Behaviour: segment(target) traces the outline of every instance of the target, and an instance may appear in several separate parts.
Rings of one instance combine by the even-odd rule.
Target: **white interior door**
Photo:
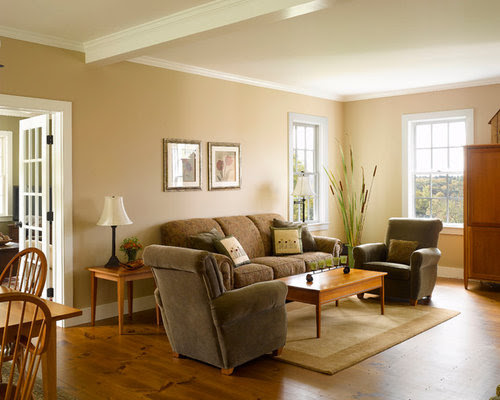
[[[48,151],[52,138],[50,130],[50,116],[47,114],[20,121],[19,146],[19,246],[20,250],[30,247],[35,247],[43,251],[47,258],[48,268],[46,287],[53,288],[51,245],[51,222],[53,218],[51,203],[51,196],[49,192],[51,179],[49,166],[50,160],[50,151]],[[54,297],[50,294],[46,297]]]

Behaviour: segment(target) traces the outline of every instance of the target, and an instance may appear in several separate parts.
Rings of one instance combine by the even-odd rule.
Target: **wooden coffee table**
[[[314,281],[309,284],[306,280],[307,273],[281,278],[278,279],[287,284],[288,288],[287,300],[296,301],[316,305],[316,316],[317,338],[320,338],[321,332],[321,306],[336,300],[338,304],[339,299],[362,293],[379,288],[380,288],[380,294],[381,314],[384,314],[384,277],[388,273],[356,269],[351,269],[350,273],[344,274],[342,268],[313,274]]]

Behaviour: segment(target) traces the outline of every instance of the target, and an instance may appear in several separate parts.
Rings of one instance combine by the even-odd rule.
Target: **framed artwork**
[[[170,191],[193,190],[201,190],[201,142],[197,141],[177,139],[163,139],[163,191]]]
[[[241,158],[240,143],[231,143],[209,142],[208,147],[209,176],[208,185],[209,190],[213,190],[236,189],[241,187]]]

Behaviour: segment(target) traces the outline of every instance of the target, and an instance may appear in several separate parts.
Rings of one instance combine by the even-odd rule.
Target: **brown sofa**
[[[212,218],[199,218],[171,221],[161,225],[162,245],[189,248],[189,236],[204,232],[208,232],[214,228],[225,236],[232,235],[237,238],[252,262],[235,268],[232,262],[227,256],[214,253],[216,259],[223,278],[224,287],[228,290],[243,287],[258,282],[265,281],[310,271],[310,263],[331,258],[334,247],[341,243],[335,238],[316,236],[314,238],[317,247],[317,251],[294,255],[284,256],[272,256],[272,249],[271,228],[274,218],[284,220],[279,214],[257,214],[245,216],[235,216]]]

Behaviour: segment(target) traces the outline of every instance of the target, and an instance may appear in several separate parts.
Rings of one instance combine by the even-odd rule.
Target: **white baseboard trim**
[[[118,306],[117,302],[113,302],[96,306],[96,320],[99,320],[114,317],[118,315]],[[155,308],[155,299],[153,295],[145,296],[146,297],[135,298],[133,302],[133,311],[136,312]],[[64,326],[69,327],[92,322],[91,321],[91,307],[82,309],[82,315],[63,321],[65,322]],[[128,310],[128,300],[125,300],[124,305],[125,315]]]
[[[438,273],[437,273],[439,277],[458,279],[459,279],[463,280],[464,274],[464,270],[461,268],[450,267],[442,266],[438,266]]]
[[[104,304],[96,306],[96,320],[99,320],[114,317],[118,315],[118,307],[117,302]],[[155,308],[155,299],[153,295],[133,299],[134,301],[134,312],[142,311]],[[64,326],[69,327],[83,324],[90,323],[91,319],[91,307],[83,308],[81,316],[72,318],[64,321],[65,322]],[[463,279],[463,269],[443,266],[438,266],[438,276],[441,277],[459,279]],[[128,309],[128,300],[125,300],[124,305],[125,314]]]

